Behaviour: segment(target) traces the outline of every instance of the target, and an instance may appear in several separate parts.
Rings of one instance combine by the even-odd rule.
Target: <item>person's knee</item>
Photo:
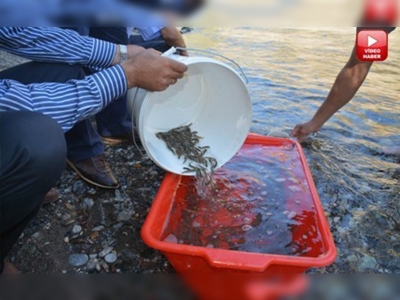
[[[38,114],[31,116],[31,121],[32,126],[29,132],[30,136],[27,140],[28,149],[32,167],[36,169],[38,174],[42,173],[43,176],[48,177],[49,175],[59,177],[65,166],[66,156],[67,151],[64,133],[63,132],[59,124],[49,117],[42,114]]]
[[[51,118],[40,113],[25,111],[16,111],[2,114],[2,127],[1,131],[3,140],[8,143],[8,149],[1,149],[6,152],[3,159],[13,162],[9,167],[14,169],[20,167],[24,169],[27,173],[32,172],[38,180],[45,179],[54,183],[60,175],[65,166],[66,154],[66,146],[64,134],[60,126]]]

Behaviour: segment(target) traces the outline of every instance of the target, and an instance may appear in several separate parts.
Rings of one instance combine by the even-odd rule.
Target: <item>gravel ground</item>
[[[140,230],[146,216],[164,175],[164,171],[155,166],[150,159],[144,158],[131,144],[121,144],[116,146],[107,146],[106,150],[108,161],[122,187],[116,190],[107,190],[90,186],[85,183],[70,169],[66,169],[57,186],[62,195],[60,200],[51,204],[44,205],[37,217],[27,228],[12,251],[9,258],[19,270],[25,273],[85,273],[90,272],[113,273],[170,273],[174,271],[160,253],[149,248],[143,243],[140,237]]]

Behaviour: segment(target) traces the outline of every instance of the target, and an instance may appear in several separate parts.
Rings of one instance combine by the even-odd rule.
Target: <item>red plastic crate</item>
[[[296,286],[290,276],[303,273],[311,267],[323,267],[332,264],[336,257],[336,250],[326,218],[301,146],[296,142],[286,139],[267,137],[251,134],[246,139],[245,146],[250,144],[279,147],[290,144],[294,146],[300,160],[316,212],[316,226],[321,238],[324,251],[321,255],[316,254],[309,257],[299,256],[276,255],[229,250],[194,246],[164,242],[164,234],[167,225],[171,223],[171,218],[179,218],[179,214],[172,212],[174,199],[178,198],[177,192],[182,193],[186,192],[178,188],[181,183],[189,178],[169,173],[166,175],[152,206],[141,232],[142,238],[147,245],[161,251],[167,258],[176,271],[180,273],[193,290],[203,299],[251,299],[249,295],[253,294],[252,299],[256,299],[253,293],[249,293],[249,287],[255,287],[254,283],[269,279],[277,280],[276,275],[285,275],[284,279],[280,281],[281,290],[288,290],[290,286]],[[307,228],[297,228],[292,237],[306,234]],[[258,290],[259,299],[265,299],[262,295],[263,288],[259,286],[252,291]],[[265,295],[269,292],[264,289]]]

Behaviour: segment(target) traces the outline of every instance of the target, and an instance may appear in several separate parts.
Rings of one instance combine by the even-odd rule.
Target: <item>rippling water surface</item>
[[[318,272],[372,272],[400,273],[400,170],[399,159],[387,153],[400,146],[400,30],[396,29],[390,36],[390,58],[384,63],[375,63],[366,81],[354,99],[330,120],[317,135],[303,145],[322,202],[331,225],[331,229],[338,249],[338,258],[334,265]],[[266,135],[273,129],[289,133],[297,123],[308,121],[325,98],[335,78],[350,56],[355,41],[355,28],[206,28],[198,29],[186,36],[188,46],[205,50],[211,50],[235,60],[242,66],[250,82],[248,86],[252,98],[254,110],[252,131]]]

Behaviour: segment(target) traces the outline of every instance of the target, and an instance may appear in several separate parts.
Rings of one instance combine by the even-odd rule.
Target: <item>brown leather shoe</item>
[[[60,198],[60,194],[58,190],[54,188],[52,188],[45,196],[44,200],[43,200],[42,204],[46,204],[51,203],[56,201]]]
[[[2,273],[0,274],[9,275],[14,275],[21,274],[21,272],[12,264],[8,261],[4,261],[4,268]]]
[[[134,135],[130,134],[118,136],[102,136],[102,139],[104,143],[105,144],[113,146],[116,145],[123,143],[132,143],[134,140],[138,145],[140,142],[140,138],[136,130]]]
[[[96,156],[83,161],[73,162],[67,159],[68,164],[81,178],[91,184],[104,188],[110,189],[114,189],[119,187],[118,183],[111,171],[107,163],[104,154],[102,155]]]

